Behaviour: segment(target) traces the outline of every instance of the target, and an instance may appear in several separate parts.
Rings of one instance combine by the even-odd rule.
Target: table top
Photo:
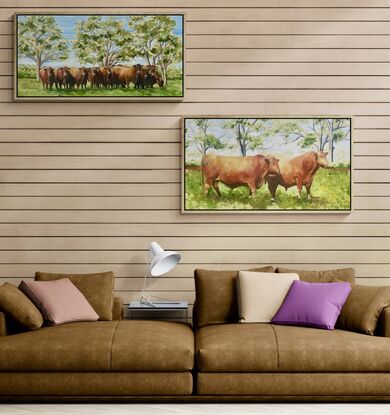
[[[188,309],[188,302],[186,301],[177,301],[173,302],[161,301],[152,301],[153,305],[145,304],[144,304],[139,301],[133,301],[129,304],[128,309],[133,310],[175,310]]]

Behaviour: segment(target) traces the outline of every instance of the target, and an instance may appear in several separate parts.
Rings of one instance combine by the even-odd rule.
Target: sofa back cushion
[[[24,292],[37,307],[41,312],[45,320],[48,325],[58,325],[66,323],[81,321],[97,321],[99,317],[84,296],[68,278],[49,281],[22,281],[19,286],[20,290]]]
[[[318,271],[312,271],[300,270],[278,267],[276,270],[277,273],[295,273],[299,275],[301,281],[317,283],[345,282],[352,284],[356,283],[355,282],[355,270],[352,268],[336,269],[332,270]]]
[[[40,312],[37,308],[21,290],[12,284],[6,282],[0,286],[0,308],[10,315],[16,322],[21,324],[24,327],[30,330],[35,330],[40,328],[43,323],[43,318]]]
[[[337,328],[364,333],[369,335],[373,335],[380,317],[383,309],[390,305],[390,286],[372,286],[354,285],[337,321]]]
[[[200,327],[212,324],[221,324],[234,322],[238,322],[239,318],[238,311],[237,288],[236,280],[238,276],[238,270],[232,271],[219,271],[215,270],[195,269],[196,305],[193,310],[194,316],[194,327]],[[266,272],[274,273],[274,268],[271,266],[256,268],[249,271]]]
[[[110,272],[91,274],[56,274],[52,273],[36,272],[35,277],[35,281],[50,281],[67,278],[72,282],[85,297],[89,303],[98,315],[100,320],[113,320],[113,314],[112,312],[113,306],[114,273]]]
[[[291,285],[294,280],[299,280],[298,274],[289,274],[285,273],[277,276],[269,273],[245,271],[240,271],[237,279],[239,318],[241,323],[270,323],[272,319],[280,307]]]

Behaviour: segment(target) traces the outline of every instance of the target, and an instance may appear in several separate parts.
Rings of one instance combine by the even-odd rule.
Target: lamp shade
[[[159,276],[165,274],[171,270],[177,265],[181,258],[180,254],[174,251],[165,251],[158,243],[153,241],[150,245],[150,272],[152,276]]]

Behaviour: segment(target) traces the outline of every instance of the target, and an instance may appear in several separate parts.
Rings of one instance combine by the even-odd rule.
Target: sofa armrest
[[[0,312],[0,337],[2,336],[6,336],[7,334],[6,321],[5,314],[2,312]]]
[[[122,320],[123,318],[123,302],[122,298],[118,297],[114,297],[113,306],[113,311],[112,309],[113,315],[113,320]]]
[[[384,308],[380,317],[380,319],[379,323],[380,327],[378,327],[378,334],[385,337],[390,337],[390,306]]]

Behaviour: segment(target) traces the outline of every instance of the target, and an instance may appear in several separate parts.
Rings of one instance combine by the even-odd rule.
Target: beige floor
[[[168,415],[212,415],[216,414],[227,415],[251,415],[255,414],[264,415],[383,415],[390,415],[390,405],[382,404],[244,404],[136,404],[122,404],[118,405],[102,404],[68,405],[18,405],[0,405],[0,415],[28,415],[32,414],[49,415]]]

